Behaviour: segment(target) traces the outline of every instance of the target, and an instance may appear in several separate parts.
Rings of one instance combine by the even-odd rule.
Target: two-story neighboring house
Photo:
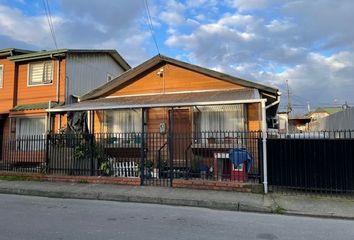
[[[130,69],[129,64],[120,56],[116,50],[89,50],[63,49],[61,50],[33,52],[24,54],[11,56],[6,59],[11,63],[14,69],[14,73],[7,77],[9,81],[13,81],[14,88],[2,89],[6,92],[14,92],[13,96],[9,96],[13,103],[8,105],[6,110],[8,113],[8,124],[2,124],[3,132],[16,137],[38,135],[45,133],[48,129],[46,129],[48,119],[46,109],[55,106],[75,102],[76,97],[109,81],[113,78]],[[61,116],[51,117],[53,129],[50,130],[56,131],[66,125],[66,119]],[[0,102],[5,97],[1,95]],[[5,73],[12,74],[9,71]]]
[[[16,99],[15,94],[16,94],[15,87],[15,83],[14,79],[16,78],[17,71],[16,73],[15,63],[7,59],[9,57],[25,54],[31,53],[32,51],[10,48],[5,49],[1,49],[0,52],[0,136],[9,134],[6,130],[4,133],[4,128],[9,128],[9,122],[8,118],[10,110],[15,106]]]
[[[4,160],[16,164],[24,162],[41,162],[44,156],[45,141],[44,134],[49,130],[55,132],[66,127],[67,119],[65,114],[49,115],[46,109],[59,105],[75,102],[79,96],[97,87],[106,83],[131,68],[127,62],[122,58],[116,50],[88,50],[66,49],[38,52],[14,49],[2,49],[0,53],[0,146],[2,146],[0,154],[0,161]]]

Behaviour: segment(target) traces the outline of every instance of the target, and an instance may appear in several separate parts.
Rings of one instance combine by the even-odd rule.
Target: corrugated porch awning
[[[13,112],[21,111],[32,110],[47,109],[49,107],[49,103],[47,102],[43,102],[41,103],[24,104],[15,106],[13,109],[10,110]],[[51,108],[56,107],[63,105],[63,104],[61,101],[60,103],[54,102],[50,102]]]
[[[255,102],[260,101],[260,96],[257,89],[236,89],[232,90],[214,91],[196,92],[170,93],[149,95],[131,96],[114,97],[83,101],[78,103],[55,107],[47,111],[54,112],[82,111],[89,110],[97,110],[120,109],[142,108],[157,107],[179,107],[188,106],[209,105],[230,104]]]

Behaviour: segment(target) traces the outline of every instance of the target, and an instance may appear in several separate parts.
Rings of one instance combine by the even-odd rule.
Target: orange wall
[[[171,64],[165,64],[154,68],[150,71],[143,74],[137,77],[127,85],[108,95],[114,96],[131,95],[137,94],[158,93],[168,92],[189,91],[203,90],[224,89],[239,89],[244,87],[224,81],[199,73],[176,66]],[[162,67],[164,70],[164,74],[161,78],[157,73]]]
[[[250,104],[247,104],[247,111],[248,127],[248,131],[260,131],[261,129],[261,121],[260,104],[258,103],[254,103]]]
[[[0,113],[8,113],[11,108],[12,110],[13,106],[14,89],[15,69],[15,64],[12,62],[6,59],[0,59],[0,65],[3,65],[3,69],[4,71],[3,76],[3,80],[2,89],[0,86]]]
[[[17,105],[27,104],[34,103],[39,103],[51,101],[56,101],[57,81],[58,81],[57,76],[57,60],[53,61],[54,67],[53,82],[52,84],[36,86],[28,86],[27,82],[28,74],[28,63],[20,63],[18,67],[18,88],[17,92],[18,96]],[[61,60],[60,63],[60,101],[64,101],[65,95],[65,60]]]

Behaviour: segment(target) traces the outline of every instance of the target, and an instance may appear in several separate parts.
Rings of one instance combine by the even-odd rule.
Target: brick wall
[[[254,192],[254,187],[253,185],[248,183],[232,182],[215,181],[201,180],[190,180],[174,179],[173,182],[173,187],[178,188],[189,188],[193,189],[214,190],[233,191],[238,192]]]
[[[0,176],[5,177],[10,177],[14,180],[18,179],[19,180],[28,180],[43,181],[60,182],[83,183],[107,184],[127,185],[138,186],[141,184],[140,178],[131,178],[115,177],[93,176],[62,176],[50,175],[46,175],[35,173],[26,173],[6,172],[0,172]]]

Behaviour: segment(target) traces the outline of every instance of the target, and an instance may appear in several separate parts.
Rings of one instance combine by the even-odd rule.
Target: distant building
[[[312,131],[323,131],[344,130],[354,130],[354,108],[345,108],[347,109],[342,109],[342,110],[322,118],[316,120],[311,122],[309,125],[309,129]]]
[[[301,132],[308,131],[309,129],[309,123],[312,119],[306,116],[301,116],[295,117],[297,116],[288,116],[288,112],[280,112],[277,114],[278,122],[278,129],[280,133],[295,132]]]
[[[306,114],[306,117],[308,117],[313,121],[314,121],[321,118],[327,117],[335,113],[339,112],[343,110],[344,109],[340,106],[341,107],[318,107],[315,111],[309,112],[310,113]]]

